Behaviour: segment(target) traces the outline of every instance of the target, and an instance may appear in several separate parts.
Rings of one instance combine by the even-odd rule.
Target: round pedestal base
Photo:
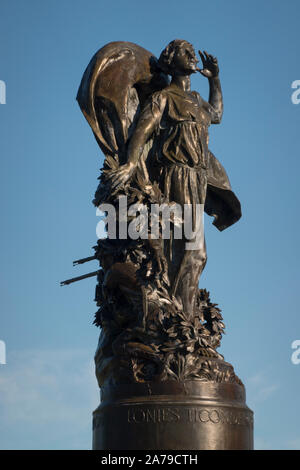
[[[168,382],[120,385],[113,387],[103,387],[101,391],[101,404],[95,411],[93,417],[93,449],[98,450],[242,450],[253,449],[253,413],[245,404],[245,390],[243,386],[235,383],[218,383],[193,380],[184,382]]]

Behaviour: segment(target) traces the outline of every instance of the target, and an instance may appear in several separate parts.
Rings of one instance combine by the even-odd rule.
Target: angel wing
[[[92,130],[99,145],[105,156],[104,169],[115,168],[126,161],[126,146],[141,110],[146,100],[153,92],[161,89],[168,85],[168,78],[158,69],[156,57],[149,51],[133,43],[120,41],[107,44],[94,55],[85,71],[78,91],[77,98],[80,107]]]

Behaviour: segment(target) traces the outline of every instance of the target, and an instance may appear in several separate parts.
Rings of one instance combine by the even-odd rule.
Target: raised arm
[[[200,50],[199,54],[203,64],[203,69],[199,70],[202,75],[209,79],[209,84],[210,90],[209,97],[209,101],[207,104],[207,109],[211,115],[211,122],[214,124],[219,124],[221,121],[223,113],[223,100],[221,86],[219,78],[219,70],[217,58],[209,55],[205,50],[203,54]]]

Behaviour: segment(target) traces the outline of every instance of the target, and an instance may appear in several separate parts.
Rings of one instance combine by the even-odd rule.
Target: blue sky
[[[257,0],[187,0],[183,2],[139,1],[53,0],[2,0],[0,7],[0,80],[5,81],[7,89],[6,104],[0,105],[1,205],[1,300],[0,339],[6,343],[7,365],[0,365],[0,448],[5,449],[87,449],[91,447],[91,412],[98,406],[99,398],[93,367],[93,358],[99,332],[93,325],[95,278],[64,288],[59,287],[59,281],[97,268],[96,263],[73,269],[72,260],[91,255],[96,239],[97,216],[92,201],[103,157],[75,100],[76,93],[85,68],[95,51],[110,41],[122,40],[135,42],[158,55],[171,39],[182,38],[218,57],[224,97],[224,116],[221,126],[211,126],[210,148],[225,166],[234,189],[242,202],[243,217],[239,223],[221,233],[206,219],[208,262],[200,284],[210,290],[212,299],[222,308],[226,331],[220,351],[233,366],[246,385],[248,406],[255,412],[255,446],[259,449],[300,449],[299,408],[300,367],[291,363],[291,343],[300,337],[299,302],[299,144],[300,105],[291,104],[292,82],[300,79],[299,56],[299,1]],[[208,98],[207,80],[198,74],[192,78],[192,88]]]

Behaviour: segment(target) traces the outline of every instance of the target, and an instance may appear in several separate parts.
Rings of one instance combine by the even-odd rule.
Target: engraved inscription
[[[231,410],[200,407],[195,408],[182,408],[170,407],[150,408],[144,407],[128,407],[125,417],[122,410],[115,411],[119,419],[123,420],[125,418],[129,424],[151,424],[170,423],[175,424],[180,422],[184,424],[195,424],[232,425],[251,426],[253,423],[253,415],[246,410]],[[94,430],[103,424],[103,413],[94,414],[93,425]]]
[[[242,411],[227,411],[220,409],[219,410],[213,409],[195,408],[187,409],[188,413],[188,421],[192,423],[208,423],[208,422],[216,424],[221,423],[221,424],[238,425],[248,425],[253,423],[252,415]]]
[[[251,425],[253,421],[252,415],[246,411],[236,411],[230,410],[230,411],[219,409],[211,409],[198,407],[196,408],[185,408],[181,409],[168,407],[169,408],[129,408],[127,417],[128,423],[161,423],[165,422],[170,423],[175,423],[180,421],[190,423],[206,423],[236,425]]]
[[[128,411],[128,423],[158,423],[165,422],[169,423],[176,422],[180,420],[179,410],[176,408],[144,408],[146,409],[140,408],[130,408]]]

